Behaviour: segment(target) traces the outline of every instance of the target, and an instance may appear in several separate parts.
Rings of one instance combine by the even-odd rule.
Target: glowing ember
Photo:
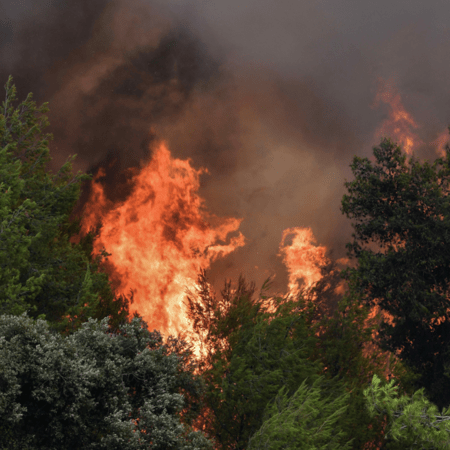
[[[220,219],[203,211],[203,200],[197,194],[199,187],[199,175],[207,170],[202,168],[198,171],[191,167],[190,162],[173,158],[163,142],[156,151],[151,162],[132,177],[133,189],[131,195],[122,203],[114,204],[108,200],[98,178],[105,174],[101,169],[93,180],[91,196],[87,204],[82,229],[85,233],[101,219],[103,226],[93,252],[99,252],[103,246],[111,255],[105,265],[105,269],[118,287],[118,291],[127,294],[132,290],[134,294],[134,303],[130,308],[130,314],[137,310],[149,324],[150,329],[156,328],[164,334],[175,334],[192,329],[186,317],[183,300],[186,287],[194,289],[200,267],[207,268],[214,259],[225,256],[244,244],[245,238],[241,233],[227,244],[218,243],[227,239],[228,234],[238,229],[242,219]]]

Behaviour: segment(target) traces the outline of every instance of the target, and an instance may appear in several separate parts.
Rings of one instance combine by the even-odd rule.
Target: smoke
[[[358,2],[325,0],[314,2],[233,0],[229,1],[120,0],[22,1],[4,0],[0,5],[0,81],[4,84],[11,73],[21,99],[32,91],[38,104],[49,100],[51,130],[55,138],[51,144],[52,170],[57,171],[70,154],[78,154],[73,169],[96,173],[100,167],[105,168],[106,193],[112,201],[124,200],[131,190],[126,169],[141,166],[151,159],[152,144],[163,138],[175,158],[191,158],[194,168],[206,167],[210,173],[202,175],[200,192],[210,212],[221,217],[244,218],[240,228],[248,243],[211,267],[210,278],[218,291],[227,277],[236,282],[240,272],[259,286],[272,273],[278,274],[273,289],[286,289],[288,277],[278,252],[284,229],[310,226],[319,244],[334,250],[334,258],[346,257],[345,243],[351,241],[351,223],[339,210],[346,180],[353,179],[349,166],[354,155],[369,157],[379,141],[373,134],[388,114],[387,106],[372,107],[379,77],[392,80],[402,97],[405,107],[421,126],[416,131],[424,143],[431,143],[448,126],[450,109],[447,69],[449,45],[447,15],[450,5],[434,2],[411,1],[406,4],[400,1]],[[422,158],[436,159],[436,148],[424,146],[416,153]],[[80,206],[88,198],[85,191]]]

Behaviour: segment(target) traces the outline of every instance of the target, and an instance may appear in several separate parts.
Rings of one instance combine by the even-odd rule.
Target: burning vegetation
[[[270,62],[262,63],[224,51],[202,21],[198,35],[168,5],[166,10],[155,2],[68,2],[53,12],[45,26],[33,18],[0,43],[5,61],[0,76],[16,72],[19,88],[33,90],[39,98],[50,99],[50,120],[55,139],[53,162],[38,153],[48,144],[33,147],[29,141],[40,130],[30,117],[34,106],[28,102],[19,113],[24,123],[12,125],[7,121],[18,118],[2,108],[2,148],[18,141],[0,156],[4,166],[1,181],[9,186],[2,192],[3,225],[19,222],[10,234],[13,244],[0,247],[3,264],[3,309],[44,318],[67,338],[91,319],[111,318],[107,341],[93,325],[89,339],[100,339],[89,370],[100,394],[109,363],[101,357],[104,348],[112,361],[116,352],[139,362],[150,355],[142,341],[134,349],[133,338],[141,333],[153,343],[163,368],[167,354],[178,355],[170,360],[172,414],[179,414],[185,427],[216,435],[217,450],[246,450],[251,435],[277,432],[260,424],[283,422],[281,386],[294,399],[303,380],[323,376],[321,389],[341,406],[342,392],[349,396],[347,413],[335,423],[355,438],[354,450],[380,448],[389,417],[373,419],[363,413],[363,391],[374,375],[401,378],[401,392],[411,394],[417,386],[412,368],[422,374],[421,382],[436,401],[446,389],[444,361],[450,310],[444,301],[447,272],[445,256],[447,206],[428,167],[403,166],[401,151],[384,136],[389,136],[409,157],[430,148],[445,159],[448,134],[435,125],[430,143],[393,79],[378,77],[375,93],[347,74],[352,86],[342,90],[344,69],[315,73]],[[356,157],[351,168],[362,176],[350,187],[355,195],[366,190],[366,202],[344,197],[342,212],[376,216],[367,230],[386,238],[381,243],[369,235],[366,248],[381,254],[371,255],[353,244],[357,262],[342,253],[350,228],[336,211],[343,195],[342,180],[351,157],[381,143],[369,160]],[[148,443],[156,420],[149,406],[134,400],[143,395],[147,372],[138,381],[117,365],[114,370],[118,387],[123,374],[129,384],[129,417]],[[56,180],[46,176],[43,162],[54,168],[76,151],[75,165],[92,176],[68,178],[66,164]],[[13,320],[27,339],[34,339],[32,322]],[[73,350],[81,365],[91,350],[79,333],[82,351]],[[432,248],[439,261],[431,254],[418,273],[410,267]],[[32,344],[48,345],[49,332],[41,322],[36,329],[44,334]],[[388,161],[381,174],[369,165],[377,159]],[[43,59],[28,51],[31,45],[44,46]],[[89,431],[98,440],[106,429],[102,423]],[[15,328],[5,320],[0,324],[12,337]],[[102,359],[104,374],[95,373],[96,358]],[[16,42],[13,52],[3,47],[13,35]],[[302,54],[302,67],[308,67],[309,46]],[[155,398],[170,386],[156,383]],[[405,291],[412,298],[407,308],[400,300]],[[361,110],[349,112],[344,105],[359,103]],[[134,314],[145,321],[124,325]],[[77,6],[82,5],[84,19],[77,22]],[[23,62],[4,55],[23,54]],[[355,269],[366,270],[364,277],[355,277]],[[74,27],[59,26],[74,17]],[[226,280],[219,300],[217,286]],[[334,82],[341,87],[329,98]],[[164,432],[172,436],[175,428],[166,426]],[[377,182],[381,192],[368,192]],[[125,340],[134,351],[119,347]],[[188,404],[181,409],[180,392]],[[60,340],[56,349],[69,348]],[[121,419],[113,430],[123,429]],[[259,297],[254,286],[262,284]],[[389,333],[396,338],[386,344]],[[395,281],[410,276],[400,285]]]

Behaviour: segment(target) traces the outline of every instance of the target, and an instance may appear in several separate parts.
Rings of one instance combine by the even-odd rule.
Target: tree
[[[387,438],[391,437],[396,442],[400,442],[403,448],[412,448],[416,445],[421,445],[421,449],[429,449],[444,450],[450,448],[450,427],[447,423],[450,419],[450,408],[443,411],[442,415],[438,415],[438,408],[424,397],[424,387],[414,393],[412,397],[404,396],[396,399],[397,387],[394,379],[382,387],[379,387],[381,380],[374,374],[371,386],[364,391],[367,402],[367,407],[371,415],[387,414],[390,422]]]
[[[345,450],[350,450],[353,439],[343,444],[342,440],[345,436],[344,432],[338,427],[336,423],[340,416],[345,414],[347,407],[346,403],[349,393],[344,394],[332,402],[326,398],[321,398],[320,382],[325,378],[321,376],[308,388],[305,379],[294,395],[287,399],[284,386],[274,400],[270,402],[263,425],[250,439],[247,449],[252,450],[264,449],[269,450],[309,450],[313,449],[334,450],[340,449]]]
[[[173,338],[163,346],[160,332],[148,332],[146,323],[137,318],[122,326],[118,334],[108,333],[108,318],[99,322],[91,318],[67,337],[51,330],[46,322],[40,319],[36,321],[24,313],[20,316],[0,315],[0,449],[51,450],[64,449],[177,449],[188,450],[212,449],[212,443],[200,432],[194,432],[190,426],[181,423],[179,414],[184,404],[183,390],[189,391],[191,396],[200,397],[203,384],[200,378],[183,369],[188,355],[180,355],[174,350],[185,345]]]
[[[381,354],[376,346],[371,349],[372,339],[372,333],[377,330],[380,314],[368,320],[369,312],[367,305],[361,304],[351,282],[344,293],[332,315],[324,314],[317,319],[316,325],[318,332],[318,344],[316,348],[316,357],[324,366],[324,372],[329,378],[342,381],[345,385],[346,392],[351,393],[348,402],[346,413],[337,420],[337,426],[353,438],[352,449],[372,448],[376,445],[380,445],[384,442],[383,431],[385,427],[385,418],[371,416],[365,408],[366,401],[363,392],[374,373],[383,378],[386,367],[386,359],[389,358],[390,372],[400,380],[401,393],[412,392],[415,376],[390,354]],[[322,268],[322,278],[311,290],[317,297],[316,301],[323,298],[324,286],[328,286],[324,293],[335,290],[342,278],[336,276],[335,262],[331,261]],[[370,353],[366,355],[365,352],[370,349]]]
[[[373,149],[377,165],[373,166],[369,159],[355,157],[351,166],[356,180],[345,183],[350,195],[344,195],[341,209],[348,217],[356,219],[353,243],[347,244],[348,255],[358,257],[358,268],[344,270],[342,274],[345,279],[353,281],[362,301],[371,306],[378,302],[381,309],[389,313],[393,320],[392,325],[383,320],[378,331],[377,341],[382,349],[397,353],[402,362],[420,376],[415,383],[415,388],[423,387],[431,401],[441,409],[450,404],[450,380],[449,375],[450,343],[449,299],[450,229],[450,205],[447,193],[448,185],[450,147],[448,145],[445,158],[438,158],[431,167],[426,161],[422,166],[412,156],[407,167],[405,163],[406,155],[401,156],[401,149],[385,138],[379,146]],[[376,252],[360,245],[370,241],[379,245],[383,251]]]
[[[50,322],[52,327],[62,332],[73,330],[89,317],[101,318],[107,315],[111,316],[111,327],[116,329],[128,319],[128,300],[123,297],[115,299],[106,274],[99,271],[99,265],[106,252],[93,259],[92,254],[92,242],[99,230],[84,237],[79,244],[74,245],[69,242],[70,238],[79,231],[79,220],[69,221],[69,215],[79,197],[81,181],[91,179],[90,175],[81,174],[71,177],[71,162],[76,155],[68,160],[54,177],[45,170],[50,159],[48,145],[51,135],[42,133],[42,129],[48,126],[48,119],[43,114],[48,111],[47,102],[37,109],[31,93],[19,107],[14,108],[13,103],[16,99],[16,91],[11,76],[6,84],[6,98],[2,105],[0,122],[0,313],[20,314],[26,310],[34,317],[44,318]]]
[[[215,437],[220,449],[246,449],[249,439],[262,427],[265,408],[283,386],[290,398],[307,377],[313,383],[319,376],[323,366],[315,360],[314,354],[317,341],[312,324],[316,306],[312,303],[306,305],[301,295],[296,301],[279,298],[268,298],[261,292],[268,288],[270,281],[266,280],[261,290],[260,299],[253,299],[254,285],[247,287],[244,278],[240,276],[237,290],[233,293],[230,288],[231,282],[225,284],[221,302],[211,295],[203,270],[198,277],[200,299],[194,300],[192,295],[187,297],[188,310],[195,331],[201,338],[207,353],[200,363],[200,371],[208,386],[204,400],[208,411],[203,416],[202,427]],[[322,391],[335,398],[342,394],[342,385],[326,378],[321,384]]]

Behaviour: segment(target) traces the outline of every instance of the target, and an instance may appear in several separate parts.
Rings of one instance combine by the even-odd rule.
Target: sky
[[[191,160],[194,168],[207,167],[209,174],[202,174],[199,192],[209,212],[221,217],[243,218],[239,229],[246,238],[246,245],[210,265],[210,277],[219,288],[227,277],[236,282],[240,273],[259,287],[270,274],[276,273],[276,287],[286,286],[288,275],[278,252],[284,229],[310,226],[318,244],[333,250],[334,259],[346,257],[345,244],[351,241],[351,221],[340,212],[342,196],[347,192],[343,182],[353,180],[350,165],[354,156],[371,157],[373,146],[381,143],[377,131],[389,114],[388,104],[374,102],[381,82],[387,83],[401,96],[402,104],[418,125],[414,131],[421,140],[415,155],[434,161],[438,156],[434,141],[450,126],[449,25],[450,3],[442,1],[389,1],[365,2],[334,0],[311,1],[227,0],[192,1],[158,0],[52,0],[3,0],[0,4],[0,79],[2,86],[12,74],[21,101],[32,91],[38,104],[49,101],[49,118],[54,139],[50,146],[54,173],[72,154],[77,154],[73,169],[96,174],[99,168],[107,168],[103,180],[108,197],[113,201],[123,201],[128,194],[124,169],[140,167],[151,158],[152,145],[163,138],[174,157]]]

